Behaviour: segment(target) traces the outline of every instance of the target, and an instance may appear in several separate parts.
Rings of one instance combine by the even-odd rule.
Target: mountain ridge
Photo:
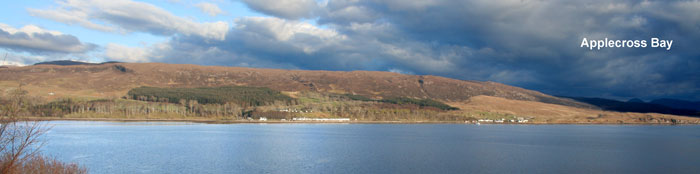
[[[700,101],[691,101],[675,99],[663,98],[659,99],[656,99],[649,102],[650,103],[657,104],[677,109],[689,109],[696,110],[700,111]]]
[[[49,61],[36,63],[33,65],[58,65],[62,66],[81,65],[98,65],[114,63],[123,63],[121,62],[114,61],[110,61],[99,63],[94,63],[78,61],[70,60],[56,60],[54,61]]]
[[[689,108],[677,107],[681,105],[675,105],[672,103],[663,103],[663,101],[655,100],[649,102],[645,102],[639,99],[631,99],[626,102],[622,101],[615,100],[602,98],[578,97],[571,97],[559,96],[565,98],[570,98],[577,101],[590,104],[598,107],[604,110],[623,112],[653,113],[657,113],[677,115],[682,115],[689,116],[700,117],[700,110]],[[682,100],[672,100],[677,102]]]

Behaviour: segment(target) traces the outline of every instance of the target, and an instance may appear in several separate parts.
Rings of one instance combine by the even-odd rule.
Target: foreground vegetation
[[[39,149],[44,143],[41,138],[49,128],[38,122],[33,122],[21,121],[16,117],[17,113],[21,112],[21,108],[25,108],[29,103],[26,97],[26,91],[19,90],[12,90],[3,104],[3,110],[7,116],[0,117],[0,173],[4,174],[43,173],[87,173],[88,170],[73,163],[65,163],[52,158],[46,157],[39,153]]]

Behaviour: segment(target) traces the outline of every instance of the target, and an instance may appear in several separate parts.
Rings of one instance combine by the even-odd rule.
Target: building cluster
[[[511,119],[507,119],[503,118],[495,120],[487,119],[481,119],[477,120],[477,124],[478,122],[493,123],[503,123],[507,122],[512,123],[525,123],[529,122],[529,120],[523,117],[516,117],[518,118]]]
[[[350,121],[350,118],[314,118],[300,117],[298,118],[293,118],[292,121],[313,121],[330,122],[343,122]],[[266,121],[269,120],[265,117],[261,117],[260,116],[259,121]],[[282,119],[279,121],[287,121],[286,119]],[[252,120],[251,116],[247,119]]]
[[[293,118],[292,120],[295,121],[338,121],[342,122],[346,121],[350,121],[350,118],[312,118],[301,117],[297,118]]]
[[[303,110],[305,109],[300,110],[295,108],[289,109],[291,108],[286,108],[284,109],[280,109],[277,111],[282,112],[286,112],[301,113],[311,113],[314,111],[312,110]]]

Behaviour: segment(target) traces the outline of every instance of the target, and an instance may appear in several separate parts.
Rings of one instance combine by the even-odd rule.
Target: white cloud
[[[146,50],[142,48],[136,47],[130,47],[118,44],[113,43],[109,43],[105,48],[105,52],[104,53],[106,58],[110,59],[108,60],[113,60],[127,62],[147,62],[149,56]]]
[[[125,0],[118,1],[108,0],[66,0],[58,3],[59,7],[52,9],[28,9],[29,13],[33,15],[69,24],[77,24],[89,28],[104,31],[132,32],[136,31],[145,32],[157,35],[171,36],[177,34],[198,36],[210,39],[223,40],[229,28],[228,23],[220,21],[214,22],[196,22],[190,19],[179,17],[163,9],[148,3]],[[104,25],[96,22],[106,23],[111,25]]]
[[[159,43],[143,47],[133,47],[112,43],[107,44],[105,48],[104,56],[107,60],[127,62],[150,62],[164,58],[163,53],[173,51],[170,45],[165,42],[163,43]]]
[[[391,68],[387,71],[391,72],[396,73],[402,74],[413,75],[415,74],[413,73],[412,72],[399,69],[395,68]]]
[[[27,25],[18,29],[8,25],[0,23],[0,47],[5,47],[9,49],[22,52],[22,51],[34,53],[81,53],[89,51],[96,47],[94,44],[84,44],[74,36],[61,33],[62,32],[47,30],[34,25]]]
[[[48,33],[54,35],[62,35],[64,34],[58,31],[55,31],[43,29],[35,25],[26,25],[22,28],[18,29],[6,24],[0,23],[0,29],[2,29],[10,34],[24,33],[32,35],[35,34],[39,34]]]
[[[306,54],[310,54],[330,45],[337,44],[348,38],[344,35],[340,34],[336,31],[332,29],[326,29],[317,27],[309,23],[296,21],[290,21],[283,19],[272,17],[248,17],[246,18],[237,19],[235,28],[241,36],[235,36],[238,38],[250,38],[251,43],[257,43],[263,46],[263,41],[273,44],[288,44],[292,47],[297,48]],[[255,41],[253,38],[256,37],[261,40]]]
[[[25,55],[19,54],[15,54],[9,53],[11,54],[7,54],[6,60],[2,61],[0,65],[21,66],[25,66],[30,65],[34,63],[46,61],[46,57],[42,56]],[[5,54],[2,54],[0,58],[4,58]]]
[[[203,12],[211,16],[216,16],[224,13],[216,4],[204,2],[202,2],[195,5],[197,7]]]
[[[308,18],[312,17],[314,13],[319,7],[315,0],[241,0],[245,3],[251,8],[258,11],[274,16],[287,19],[293,19]]]
[[[261,29],[265,31],[269,31],[277,40],[283,41],[287,41],[291,39],[295,36],[300,34],[304,34],[308,35],[315,36],[322,39],[342,39],[345,37],[338,34],[335,30],[329,29],[325,29],[317,27],[309,23],[296,21],[290,21],[278,18],[268,17],[247,17],[247,18],[236,19],[236,28],[240,30],[245,29],[249,30],[252,28],[257,29]]]

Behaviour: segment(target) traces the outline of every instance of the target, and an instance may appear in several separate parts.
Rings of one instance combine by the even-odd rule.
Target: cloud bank
[[[258,1],[242,0],[249,8],[270,16],[260,17],[244,17],[233,20],[232,26],[213,23],[199,23],[173,15],[157,7],[139,2],[83,1],[71,1],[62,2],[58,8],[43,12],[29,10],[35,15],[99,30],[112,31],[116,30],[137,31],[172,37],[168,41],[140,48],[109,44],[106,49],[105,58],[143,62],[153,61],[175,63],[322,70],[374,70],[416,74],[438,75],[467,80],[495,81],[557,95],[627,98],[635,97],[646,98],[669,97],[700,100],[700,42],[700,1],[659,1],[625,0],[602,1],[476,0],[429,0],[425,1],[371,0],[331,0],[319,2],[310,0]],[[647,48],[626,48],[591,50],[579,46],[583,37],[591,39],[616,39],[635,40],[655,37],[675,40],[672,51]],[[90,22],[94,20],[102,21],[112,26]]]

